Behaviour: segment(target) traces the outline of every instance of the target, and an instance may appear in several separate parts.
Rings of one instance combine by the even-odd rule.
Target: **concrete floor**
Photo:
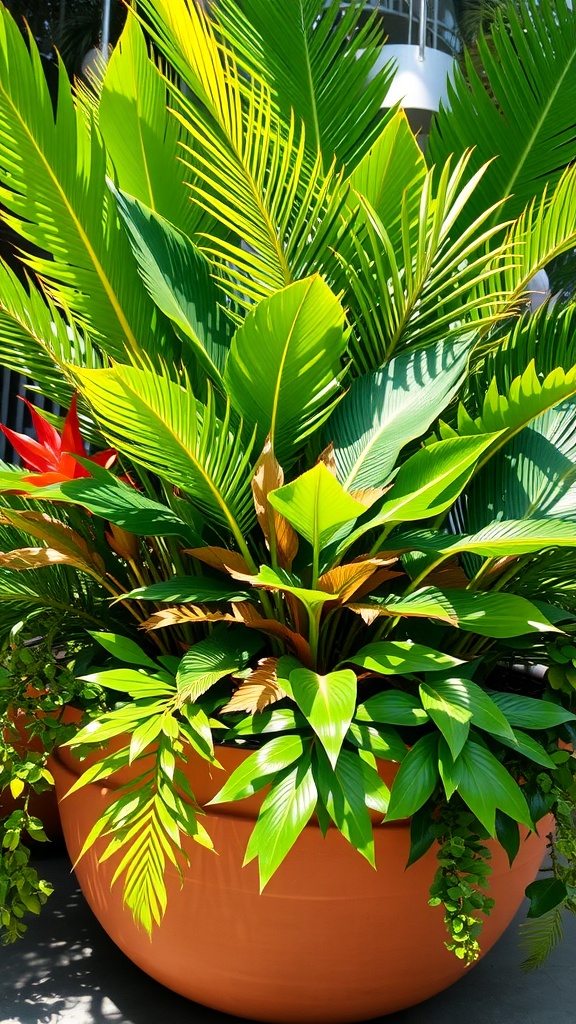
[[[56,888],[39,920],[33,920],[24,941],[0,950],[0,1024],[199,1024],[232,1024],[238,1020],[189,1002],[167,990],[139,971],[111,942],[88,910],[62,851],[41,860],[42,875],[50,879]],[[526,975],[518,968],[523,955],[518,947],[517,925],[523,913],[484,960],[451,989],[420,1006],[380,1019],[387,1024],[564,1024],[576,1024],[576,919],[570,915],[565,923],[565,940],[541,970]]]

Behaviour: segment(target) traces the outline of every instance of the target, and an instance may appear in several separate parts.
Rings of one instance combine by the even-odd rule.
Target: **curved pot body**
[[[122,951],[148,974],[180,994],[225,1013],[271,1022],[339,1022],[363,1020],[401,1010],[436,994],[460,978],[466,969],[446,949],[442,909],[428,907],[428,890],[437,864],[434,850],[408,869],[409,822],[375,827],[377,872],[333,829],[323,838],[317,825],[309,824],[261,896],[255,863],[241,867],[255,812],[250,800],[231,808],[210,809],[205,823],[215,843],[218,856],[191,842],[187,848],[190,858],[183,888],[175,869],[167,865],[168,907],[164,920],[150,940],[122,906],[121,884],[109,889],[117,858],[99,864],[94,848],[75,867],[82,890],[99,921]],[[533,879],[543,858],[546,839],[531,835],[523,844],[512,871],[502,850],[494,844],[491,889],[497,906],[483,928],[482,945],[485,953],[501,935],[520,906],[525,886]],[[96,783],[62,800],[79,773],[68,751],[60,751],[51,764],[56,781],[66,842],[74,862],[90,829],[115,790]],[[224,776],[197,759],[193,789],[201,804],[221,787]],[[243,752],[222,748],[218,756],[228,771],[235,767]]]

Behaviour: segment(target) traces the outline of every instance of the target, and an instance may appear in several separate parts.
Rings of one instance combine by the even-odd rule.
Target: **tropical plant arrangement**
[[[511,863],[536,829],[552,853],[550,872],[530,885],[533,964],[559,939],[561,909],[576,909],[575,769],[571,749],[576,733],[576,352],[574,303],[545,303],[532,315],[529,290],[536,273],[576,243],[575,16],[563,0],[551,9],[532,0],[495,18],[489,47],[478,41],[482,78],[471,60],[433,124],[425,156],[400,110],[381,111],[394,67],[371,74],[381,46],[376,22],[355,5],[223,0],[207,13],[188,0],[143,0],[131,16],[102,83],[76,93],[62,68],[55,117],[33,43],[27,47],[6,10],[0,9],[0,195],[10,227],[50,256],[25,258],[33,279],[26,289],[7,266],[0,266],[0,360],[67,412],[62,421],[31,409],[35,438],[3,429],[26,468],[3,466],[0,477],[2,641],[14,652],[18,634],[46,637],[47,665],[59,648],[62,666],[38,687],[53,707],[76,703],[87,716],[78,728],[65,715],[57,764],[78,764],[76,780],[61,808],[112,778],[119,780],[73,854],[113,868],[112,883],[139,926],[156,940],[166,908],[167,872],[212,859],[214,806],[258,802],[244,862],[257,861],[263,901],[309,829],[350,846],[379,871],[378,837],[410,818],[410,865],[437,853],[429,898],[448,929],[447,946],[464,965],[478,958],[481,923],[491,910],[489,857],[499,843]],[[19,707],[14,678],[7,658],[2,682],[6,715]],[[8,930],[36,898],[30,879],[28,901],[0,910]],[[214,780],[209,807],[197,796],[194,769]],[[231,749],[238,761],[231,773],[220,770]]]

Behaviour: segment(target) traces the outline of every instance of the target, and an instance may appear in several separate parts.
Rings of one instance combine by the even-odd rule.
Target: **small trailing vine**
[[[431,828],[440,847],[437,856],[439,864],[430,891],[430,906],[444,906],[444,921],[450,938],[445,947],[468,966],[476,961],[480,954],[479,937],[483,923],[480,914],[489,915],[495,902],[486,892],[491,871],[490,861],[491,853],[478,834],[479,826],[474,816],[463,806],[444,804],[440,812],[440,818]]]
[[[41,877],[31,862],[30,842],[48,842],[41,820],[30,811],[31,796],[48,791],[53,785],[53,778],[47,766],[49,753],[56,744],[69,738],[73,729],[63,721],[64,708],[71,703],[93,703],[99,699],[95,688],[76,680],[68,653],[54,647],[51,629],[41,638],[29,636],[20,623],[12,630],[9,641],[0,653],[0,943],[6,945],[21,937],[27,929],[25,918],[27,913],[38,914],[53,890],[51,885]],[[8,794],[8,813],[2,817],[3,794]]]

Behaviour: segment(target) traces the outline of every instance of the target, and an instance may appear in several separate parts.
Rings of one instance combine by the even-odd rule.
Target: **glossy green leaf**
[[[154,661],[148,657],[138,644],[128,638],[118,634],[92,631],[89,631],[91,636],[106,650],[119,660],[128,664],[151,668],[157,671],[157,666]]]
[[[454,758],[458,757],[468,737],[472,713],[467,709],[446,699],[431,684],[422,683],[419,688],[422,705],[445,739]]]
[[[374,841],[371,820],[366,804],[365,782],[361,759],[357,754],[342,749],[336,762],[331,766],[325,757],[318,757],[315,766],[315,775],[319,794],[335,825],[348,841],[375,867]]]
[[[85,681],[110,689],[130,694],[134,699],[173,695],[175,690],[174,683],[169,681],[165,678],[166,673],[152,676],[132,669],[117,668],[109,670],[95,672],[81,677]]]
[[[351,497],[322,462],[312,468],[292,482],[270,493],[269,500],[275,510],[283,515],[300,534],[317,550],[323,549],[340,527],[352,521],[365,513],[365,506]]]
[[[432,794],[439,780],[438,763],[438,734],[429,734],[420,738],[409,751],[401,764],[391,789],[391,797],[386,820],[391,821],[408,818],[426,803]]]
[[[347,660],[368,670],[387,675],[445,671],[445,670],[463,663],[458,659],[425,646],[409,641],[382,641],[368,644],[360,649],[355,655]]]
[[[511,693],[494,692],[490,691],[490,696],[511,726],[538,730],[554,728],[566,722],[576,720],[576,716],[565,708],[560,705],[547,701]]]
[[[429,348],[403,353],[392,360],[382,369],[355,379],[324,429],[325,440],[333,442],[338,476],[347,491],[376,488],[387,482],[402,448],[411,441],[423,435],[449,402],[461,384],[466,368],[470,346],[467,342],[449,344],[443,341]]]
[[[132,487],[121,482],[111,474],[107,474],[108,480],[83,478],[64,483],[60,487],[63,497],[86,508],[91,512],[111,522],[135,536],[173,536],[180,537],[195,545],[201,544],[201,540],[195,530],[173,513],[170,508],[146,497]]]
[[[220,579],[203,576],[174,576],[167,580],[144,587],[140,587],[128,593],[125,597],[141,601],[154,601],[176,603],[181,604],[191,602],[195,603],[240,601],[248,599],[248,591],[240,586],[236,586],[228,579]]]
[[[369,751],[379,759],[401,762],[404,758],[407,750],[406,745],[394,728],[378,727],[358,722],[351,722],[347,738],[362,750]]]
[[[250,427],[257,426],[257,438],[261,448],[268,434],[278,461],[292,460],[310,432],[322,423],[339,394],[340,361],[345,351],[344,312],[339,301],[318,275],[294,283],[263,300],[248,316],[233,338],[224,378],[233,406]]]
[[[520,834],[517,822],[501,811],[497,809],[495,821],[496,829],[496,836],[500,844],[506,852],[511,867],[520,849]]]
[[[193,645],[183,658],[176,676],[180,702],[194,701],[204,693],[220,679],[244,667],[263,645],[263,638],[256,632],[243,627],[233,627],[228,630],[225,628],[215,629],[209,637]]]
[[[294,699],[319,738],[328,756],[330,763],[335,767],[343,742],[354,714],[357,692],[357,681],[355,673],[350,670],[341,670],[322,675],[307,669],[299,668],[291,672],[289,679]]]
[[[461,677],[456,677],[435,682],[435,689],[442,698],[452,704],[460,707],[471,714],[471,720],[473,725],[499,738],[510,741],[514,745],[514,734],[509,723],[498,706],[480,686],[471,680]]]
[[[526,889],[526,895],[530,901],[530,905],[527,916],[531,918],[538,918],[552,910],[563,902],[568,894],[565,882],[555,876],[544,879],[539,879],[529,884]]]
[[[259,749],[250,754],[232,774],[215,796],[208,803],[214,804],[245,799],[257,792],[270,782],[273,777],[303,756],[305,748],[303,739],[299,736],[283,735],[269,740]]]
[[[232,325],[221,306],[221,296],[211,276],[211,268],[208,260],[189,238],[165,219],[132,196],[115,191],[118,207],[129,236],[133,252],[146,287],[153,301],[174,324],[178,334],[190,346],[190,353],[201,371],[222,386],[222,376],[232,337]]]
[[[310,752],[308,752],[293,766],[287,769],[274,782],[264,800],[255,826],[249,840],[244,861],[245,864],[257,857],[259,862],[260,885],[262,890],[283,860],[312,816],[317,800],[317,791],[313,775]]]
[[[394,725],[416,726],[424,724],[428,719],[428,715],[417,698],[407,693],[397,690],[391,690],[372,696],[357,706],[355,717],[360,722],[373,722]]]
[[[498,808],[515,820],[529,829],[533,827],[527,803],[518,785],[504,767],[484,745],[470,738],[453,766],[453,772],[459,794],[491,836],[495,836],[495,813]]]

